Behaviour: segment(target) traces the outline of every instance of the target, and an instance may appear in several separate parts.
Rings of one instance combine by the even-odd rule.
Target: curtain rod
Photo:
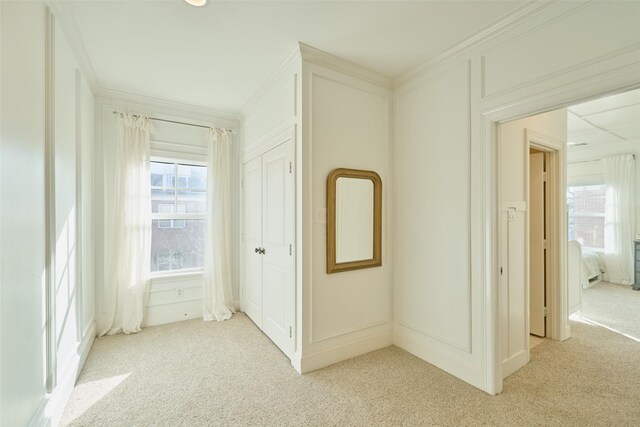
[[[579,164],[597,162],[603,160],[601,159],[596,159],[592,160],[589,160],[573,162],[569,162],[567,163],[568,165]],[[631,154],[634,160],[635,160],[636,157],[635,154]]]
[[[211,126],[207,126],[190,123],[181,122],[172,120],[149,117],[146,117],[150,120],[159,121],[184,125],[202,128],[209,129],[213,128]],[[235,130],[231,129],[225,129],[235,135],[237,134]],[[135,117],[139,117],[142,115],[134,114],[132,115]],[[118,114],[121,112],[115,111],[113,111],[113,114]]]

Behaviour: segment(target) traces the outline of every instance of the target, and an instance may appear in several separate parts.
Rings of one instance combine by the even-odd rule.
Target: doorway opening
[[[530,146],[529,153],[529,183],[528,200],[529,266],[529,316],[530,348],[540,341],[533,337],[545,338],[547,328],[547,310],[546,306],[548,273],[549,262],[547,258],[547,228],[551,219],[547,211],[547,187],[549,177],[546,172],[549,160],[546,152]]]
[[[548,337],[560,340],[563,334],[562,315],[555,314],[561,305],[560,285],[566,267],[559,255],[565,250],[564,188],[566,117],[565,111],[554,111],[502,124],[499,128],[499,154],[500,162],[499,189],[503,213],[500,221],[501,247],[500,262],[501,266],[500,285],[501,339],[502,375],[506,377],[529,362],[531,345],[539,342],[531,334],[540,338]]]
[[[635,340],[640,341],[640,281],[640,174],[635,160],[640,154],[640,90],[633,90],[568,107],[567,178],[568,226],[569,254],[568,258],[570,311],[572,320],[600,326]]]
[[[529,362],[531,349],[546,338],[561,341],[570,338],[569,319],[608,328],[640,343],[640,292],[633,290],[640,287],[640,169],[635,167],[635,158],[640,156],[640,90],[633,90],[498,125],[498,175],[500,270],[499,282],[501,365],[503,379]]]

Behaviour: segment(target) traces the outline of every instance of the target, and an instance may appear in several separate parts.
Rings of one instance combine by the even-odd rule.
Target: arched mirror
[[[339,168],[329,174],[327,181],[327,273],[331,273],[379,266],[383,263],[381,257],[382,215],[382,183],[378,174],[372,171]]]

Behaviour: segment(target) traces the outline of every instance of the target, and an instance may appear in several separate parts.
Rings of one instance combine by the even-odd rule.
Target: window
[[[569,240],[577,240],[583,247],[593,249],[604,249],[604,234],[606,199],[606,185],[602,184],[595,185],[577,185],[568,187],[569,227],[568,225]]]
[[[205,224],[207,171],[206,166],[177,161],[153,160],[151,164],[150,182],[151,186],[152,220],[151,253],[151,272],[187,271],[202,268],[204,263]]]

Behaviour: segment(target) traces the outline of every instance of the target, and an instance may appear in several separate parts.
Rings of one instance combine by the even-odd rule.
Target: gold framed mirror
[[[332,171],[327,179],[327,273],[331,273],[382,266],[382,182],[378,174],[372,171],[340,168]]]

